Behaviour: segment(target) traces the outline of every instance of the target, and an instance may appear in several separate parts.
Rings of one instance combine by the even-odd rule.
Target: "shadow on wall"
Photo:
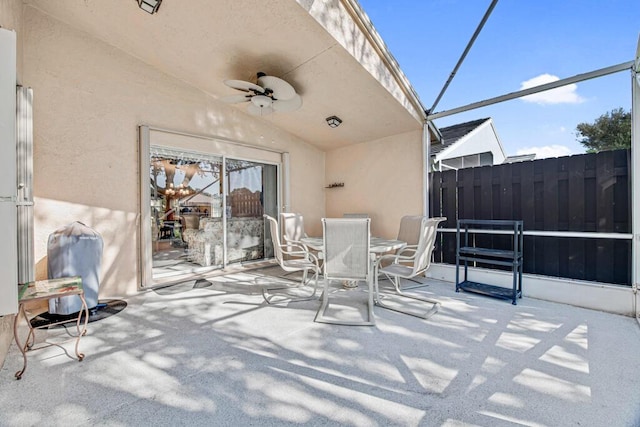
[[[36,280],[40,280],[48,278],[48,258],[49,257],[45,256],[44,257],[37,261],[35,265],[35,278]]]

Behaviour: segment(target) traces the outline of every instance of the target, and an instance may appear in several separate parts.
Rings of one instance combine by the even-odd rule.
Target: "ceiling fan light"
[[[162,2],[162,0],[137,0],[139,7],[146,12],[150,14],[153,14],[157,12]]]
[[[273,108],[269,106],[267,107],[258,107],[252,103],[250,103],[247,108],[248,113],[254,116],[256,116],[263,117],[271,114],[274,112]]]
[[[262,108],[270,107],[272,103],[272,99],[264,95],[256,95],[251,98],[251,102],[257,107]]]

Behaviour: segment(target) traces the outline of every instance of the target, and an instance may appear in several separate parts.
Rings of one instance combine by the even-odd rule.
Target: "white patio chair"
[[[396,251],[396,255],[408,256],[412,256],[415,252],[417,250],[421,234],[422,221],[427,217],[412,215],[408,215],[401,218],[401,220],[397,240],[399,240],[407,243],[407,245]],[[409,280],[417,284],[418,285],[406,286],[402,289],[408,290],[424,286],[426,285],[414,278],[410,278]],[[441,222],[447,219],[443,217],[437,217],[431,219],[440,219]],[[403,264],[411,264],[412,260],[408,262],[400,262]]]
[[[289,243],[303,246],[308,249],[301,241],[302,238],[307,237],[307,235],[304,229],[304,219],[302,215],[298,213],[284,212],[280,214],[282,229],[284,245],[290,244]]]
[[[343,216],[343,218],[369,218],[369,214],[363,213],[344,213]]]
[[[303,247],[318,258],[319,266],[322,267],[322,257],[320,251],[310,247],[303,242],[302,239],[308,237],[304,227],[304,217],[298,213],[281,213],[280,215],[283,235],[283,240],[286,246],[290,243],[296,244]],[[285,276],[289,274],[288,272]]]
[[[434,247],[438,224],[447,219],[442,217],[433,218],[421,217],[409,217],[406,221],[406,229],[413,228],[419,222],[419,237],[417,245],[408,245],[397,253],[380,257],[376,264],[375,293],[377,306],[425,319],[429,318],[439,310],[440,302],[432,299],[412,294],[404,293],[401,287],[401,279],[410,279],[424,273],[429,267],[431,263],[432,252]],[[396,305],[386,304],[380,296],[379,290],[378,275],[385,275],[394,285],[396,295],[400,297],[430,303],[432,308],[422,314],[412,311],[403,309]],[[383,266],[387,261],[392,261],[389,265]],[[385,299],[389,299],[389,295],[385,295]]]
[[[296,286],[277,287],[271,288],[267,287],[263,287],[262,291],[263,297],[267,303],[271,304],[275,303],[288,302],[305,301],[314,298],[318,287],[318,277],[320,272],[317,257],[309,252],[305,247],[294,243],[290,243],[282,244],[280,240],[280,234],[277,221],[272,216],[263,215],[269,225],[269,229],[273,246],[274,256],[282,269],[286,272],[303,272],[301,282]],[[286,293],[279,293],[274,291],[297,289],[304,287],[310,282],[307,280],[309,270],[314,274],[314,284],[310,294],[301,296],[292,296]],[[275,299],[277,297],[284,297]]]
[[[324,264],[323,268],[324,282],[324,289],[322,295],[322,301],[315,318],[316,322],[346,325],[362,325],[371,326],[375,324],[373,313],[373,275],[372,271],[375,258],[370,252],[370,218],[323,218],[323,250]],[[326,312],[329,307],[330,285],[332,281],[355,281],[364,281],[368,284],[367,319],[363,321],[334,319],[326,316]],[[358,295],[356,292],[342,290],[342,295],[348,297]]]
[[[342,218],[370,218],[369,214],[365,213],[344,213]],[[347,283],[349,284],[344,285],[349,288],[353,288],[358,286],[358,283],[352,281]]]
[[[344,213],[342,218],[370,218],[369,214],[365,213]],[[358,286],[358,282],[349,282],[348,285],[344,285],[349,288],[353,288]]]

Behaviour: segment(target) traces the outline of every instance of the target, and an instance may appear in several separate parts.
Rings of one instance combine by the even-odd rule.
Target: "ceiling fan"
[[[302,98],[296,92],[292,85],[285,81],[277,77],[269,76],[260,71],[257,75],[257,84],[241,80],[224,80],[224,84],[230,87],[244,92],[244,94],[233,95],[222,98],[223,101],[229,103],[236,103],[249,102],[247,110],[251,115],[264,116],[276,112],[290,112],[299,109],[302,105]]]

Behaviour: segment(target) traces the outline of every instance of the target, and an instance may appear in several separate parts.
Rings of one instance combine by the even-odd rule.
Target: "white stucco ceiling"
[[[299,3],[295,0],[272,0],[265,2],[250,0],[164,0],[157,14],[151,15],[139,9],[135,0],[24,0],[29,4],[56,18],[130,54],[160,70],[202,90],[216,98],[239,93],[223,84],[223,79],[254,80],[259,71],[285,79],[294,86],[304,99],[301,110],[288,113],[276,113],[263,118],[325,150],[420,129],[422,124],[393,96],[354,57],[353,46],[349,52],[307,11],[312,8],[326,10],[325,27],[332,11],[340,7],[339,0],[306,0]],[[343,119],[343,124],[334,130],[326,125],[325,118],[335,114]],[[247,104],[235,104],[233,108],[245,109]]]

